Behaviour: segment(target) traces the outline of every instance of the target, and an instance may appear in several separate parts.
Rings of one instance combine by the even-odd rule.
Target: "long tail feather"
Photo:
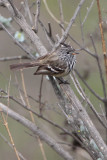
[[[17,64],[14,64],[10,65],[10,69],[13,70],[17,70],[31,67],[38,66],[40,64],[38,63],[21,63]]]

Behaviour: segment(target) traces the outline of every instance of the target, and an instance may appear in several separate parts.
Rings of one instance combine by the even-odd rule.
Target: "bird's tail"
[[[34,67],[40,65],[40,63],[36,62],[32,62],[28,63],[24,63],[14,64],[10,65],[10,69],[13,70],[26,69],[24,68]]]

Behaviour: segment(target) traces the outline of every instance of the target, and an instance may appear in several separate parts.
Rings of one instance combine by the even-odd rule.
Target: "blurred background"
[[[90,0],[92,1],[86,0],[84,4],[81,9],[80,14],[78,14],[77,18],[70,31],[71,36],[80,44],[94,53],[94,50],[90,38],[90,34],[92,35],[99,57],[104,77],[105,78],[104,62],[102,50],[101,36],[100,35],[98,13],[97,5],[96,1]],[[27,160],[31,160],[35,159],[42,160],[43,158],[38,143],[37,138],[29,135],[30,131],[26,128],[20,124],[8,117],[7,118],[8,124],[17,149],[25,156]],[[98,66],[95,59],[84,51],[80,51],[80,53],[77,57],[77,63],[75,68],[94,91],[101,96],[103,96],[103,92],[99,74]],[[43,108],[43,115],[47,117],[52,121],[63,127],[70,129],[65,119],[66,119],[58,106],[58,101],[55,95],[52,87],[48,79],[44,76],[43,84],[42,89],[42,102],[44,103]],[[17,86],[23,90],[20,72],[15,72],[10,71],[9,66],[11,64],[20,62],[20,60],[15,60],[13,61],[0,61],[0,86],[3,90],[8,91],[8,87],[10,95],[14,96],[20,100],[19,92]],[[5,57],[17,56],[26,54],[20,47],[16,45],[10,37],[5,31],[1,30],[0,33],[0,58]],[[39,101],[40,84],[41,80],[41,76],[34,76],[35,69],[28,69],[23,71],[27,93],[35,99]],[[73,139],[63,134],[59,130],[48,123],[40,119],[35,116],[35,120],[36,124],[51,136],[60,142],[67,140],[65,142],[71,144],[71,146],[63,145],[70,153],[72,150],[72,145]],[[52,34],[56,42],[57,40],[57,35],[62,36],[61,28],[57,22],[50,16],[46,9],[45,5],[43,1],[41,1],[40,19],[48,31],[48,22],[52,23],[51,24]],[[64,19],[68,24],[73,15],[78,4],[81,0],[61,0],[63,9]],[[8,159],[15,160],[16,158],[14,151],[7,145],[0,136],[0,159],[4,160]],[[85,92],[98,112],[101,113],[101,107],[104,108],[103,104],[87,89],[83,83],[79,80]],[[107,45],[107,3],[105,0],[101,0],[100,4],[102,15],[104,31],[104,35]],[[47,4],[50,10],[57,20],[60,20],[59,4],[57,0],[47,0]],[[85,103],[84,106],[89,114],[104,140],[105,140],[105,130],[100,124],[88,106]],[[30,116],[28,112],[17,104],[10,100],[9,101],[9,107],[30,120]],[[47,159],[52,159],[61,160],[62,158],[49,147],[44,143],[43,144],[44,148]],[[40,25],[39,25],[37,34],[40,38],[43,43],[46,47],[48,51],[51,51],[51,47],[46,39],[45,33],[44,32]],[[0,132],[9,140],[8,134],[3,124],[2,118],[0,118]],[[30,104],[35,111],[39,113],[39,105],[36,101],[29,98]],[[8,18],[11,16],[7,10],[7,9],[0,6],[0,13],[3,17]],[[22,14],[24,14],[24,10],[22,6],[22,1],[18,0],[14,0],[14,4],[16,5],[18,9],[21,9]],[[34,14],[36,10],[36,5],[32,5],[33,0],[29,0],[28,2],[31,7],[31,11],[33,20],[34,20]],[[25,44],[26,42],[35,49],[35,54],[37,54],[37,50],[30,40],[27,42],[28,37],[25,33]],[[81,48],[71,40],[66,41],[75,48],[79,49]],[[20,28],[14,21],[10,24],[19,32]],[[93,1],[93,4],[85,22],[84,19],[90,6]],[[7,105],[8,103],[7,99],[1,97],[0,101]],[[71,85],[75,92],[78,97],[80,98],[75,88],[71,80]],[[29,18],[27,18],[28,23],[30,24]],[[81,27],[82,21],[85,24]],[[30,60],[21,60],[23,62]],[[65,24],[65,28],[68,26]],[[66,78],[69,80],[69,77]]]

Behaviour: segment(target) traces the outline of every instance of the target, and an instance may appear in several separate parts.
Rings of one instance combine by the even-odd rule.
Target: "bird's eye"
[[[71,52],[68,51],[65,53],[69,54]]]

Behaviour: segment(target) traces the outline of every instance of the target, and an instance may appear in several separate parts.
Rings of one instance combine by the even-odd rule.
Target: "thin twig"
[[[51,46],[53,47],[53,43],[54,45],[55,41],[52,36],[50,39],[51,32],[49,29],[49,33],[46,28],[42,22],[43,21],[39,20],[39,23],[43,30],[50,45]]]
[[[85,26],[82,25],[81,18],[81,11],[80,9],[79,15],[80,25],[81,31],[81,35],[82,39],[81,37],[82,41],[83,44],[82,45],[84,49],[85,43],[84,36],[83,27]]]
[[[63,14],[62,1],[60,0],[58,0],[59,7],[60,15],[60,20],[61,18],[60,22],[61,20],[61,24],[64,28],[64,18]],[[64,34],[64,30],[62,28],[62,34]]]
[[[8,57],[4,57],[0,58],[0,61],[4,61],[2,62],[7,61],[17,60],[24,59],[29,59],[29,57],[27,56],[23,56],[19,55],[21,56],[16,56]]]
[[[17,158],[17,160],[21,160],[20,159],[18,152],[14,143],[14,140],[13,139],[9,128],[8,123],[6,120],[4,115],[3,112],[1,112],[2,120],[3,118],[4,125],[6,128],[8,134],[13,148]],[[8,109],[7,112],[6,114],[8,114]],[[2,111],[2,109],[0,110]]]
[[[49,8],[46,0],[43,0],[45,7],[50,16],[54,19],[55,22],[60,23],[60,22],[53,14]],[[64,21],[65,24],[68,24],[68,22]]]
[[[41,101],[42,96],[42,92],[43,80],[43,75],[42,75],[40,84],[39,97],[39,108],[41,116],[42,114],[42,108],[43,110],[42,106]]]
[[[8,98],[8,93],[2,89],[0,87],[0,92],[5,94],[6,96],[1,95],[0,98]],[[19,91],[20,94],[20,92],[24,94],[24,91],[23,90],[19,88],[18,82],[16,77],[15,75],[16,83],[17,84],[15,84]],[[27,93],[27,96],[32,100],[37,103],[39,103],[39,100],[36,99]],[[9,100],[10,99],[14,100],[13,96],[9,96]],[[42,102],[40,103],[45,106],[46,104]],[[47,105],[47,107],[51,107],[49,106]]]
[[[33,27],[32,28],[37,34],[38,30],[38,23],[40,12],[40,8],[41,0],[37,0],[36,3],[36,10],[35,19],[35,23]]]
[[[11,80],[11,76],[10,74],[9,85],[8,83],[7,94],[8,96],[7,101],[7,105],[9,108],[10,100],[9,98],[10,94],[10,86]],[[8,112],[7,114],[6,121],[7,121],[8,116]]]
[[[101,101],[104,102],[104,98],[101,97],[92,89],[82,77],[76,69],[74,69],[79,78],[80,78],[85,85],[91,92],[93,95]]]
[[[102,114],[100,112],[99,115],[103,117],[107,125],[107,121],[105,112],[101,104],[99,104],[99,106],[101,110]]]
[[[10,4],[13,9],[15,16],[18,16],[18,14],[17,10],[14,5],[12,1],[13,0],[8,0]]]
[[[95,53],[97,57],[96,58],[99,70],[100,77],[102,85],[104,96],[104,97],[106,101],[103,101],[105,108],[106,118],[107,120],[107,103],[106,90],[105,82],[103,76],[101,67],[98,55],[96,49],[92,36],[92,34],[90,37],[92,41],[93,46],[95,51]],[[107,128],[106,130],[106,142],[107,140]]]
[[[82,23],[82,27],[83,26],[91,10],[95,1],[96,0],[94,0],[90,3],[92,4],[88,7],[90,8],[87,8],[87,12],[84,19]]]
[[[0,22],[0,26],[2,26],[2,27],[9,35],[19,47],[25,51],[28,55],[29,56],[31,57],[29,58],[35,59],[35,56],[34,58],[33,54],[30,53],[29,49],[24,47],[21,43],[17,41],[14,37],[4,25]]]
[[[105,42],[103,29],[102,22],[102,18],[100,6],[99,0],[97,0],[98,16],[99,16],[99,24],[101,36],[102,44],[102,48],[104,59],[105,68],[106,78],[106,84],[107,82],[107,59],[106,46]],[[107,119],[107,102],[103,105],[105,105],[106,119]],[[107,129],[106,131],[106,144],[107,142]],[[107,94],[105,93],[104,93],[105,95]]]
[[[32,100],[37,103],[39,103],[39,100],[36,99],[27,93],[27,96]],[[20,90],[20,92],[24,93],[22,89],[18,89]],[[43,107],[44,105],[46,104],[42,102],[41,103]]]
[[[65,31],[64,32],[64,33],[57,44],[54,46],[54,49],[57,49],[61,43],[65,42],[65,41],[67,38],[70,30],[79,12],[82,6],[85,1],[86,0],[81,0],[76,9],[73,16],[70,21]]]
[[[31,108],[28,98],[26,89],[25,84],[23,72],[24,71],[20,70],[22,82],[23,89],[26,103],[29,108]],[[29,112],[31,117],[32,122],[34,123],[35,121],[33,116],[31,112]]]
[[[33,26],[33,20],[31,14],[31,12],[29,8],[28,0],[24,0],[26,13],[28,15],[30,22],[31,26]]]
[[[45,102],[41,102],[41,105],[44,106],[44,110],[50,110],[54,111],[60,115],[61,115],[60,112],[57,111],[56,109],[57,109],[55,104],[55,107],[51,107],[54,105],[52,104],[46,104]],[[24,93],[22,89],[20,89],[18,84],[16,76],[15,75],[16,83],[17,83],[16,86],[18,89],[20,95],[20,99],[21,99],[24,106],[26,106],[26,104],[21,93]],[[2,89],[0,89],[1,94],[0,97],[1,98],[6,98],[7,100],[8,97],[7,92]],[[34,102],[39,103],[39,100],[36,99],[27,93],[28,98],[29,98],[34,101]],[[10,95],[9,98],[10,99],[19,104],[20,105],[22,104],[20,103],[15,99],[17,98],[14,98],[14,97]],[[2,95],[2,93],[4,94],[6,95]]]
[[[20,90],[20,87],[19,86],[18,80],[16,74],[15,75],[16,86],[17,86],[17,89],[19,93],[20,99],[24,105],[26,105],[26,102],[25,102],[24,98]],[[22,88],[22,90],[24,89]],[[24,91],[23,92],[24,93]],[[12,97],[10,96],[10,97]],[[11,99],[11,98],[10,99]]]
[[[34,8],[32,7],[36,5],[36,1],[31,2],[31,5],[29,7],[30,9]]]
[[[29,109],[30,107],[31,109],[31,106],[29,102],[29,99],[28,98],[26,89],[25,84],[23,72],[21,69],[21,75],[23,88],[25,97],[26,103]],[[42,155],[44,160],[47,160],[46,155],[44,150],[43,145],[41,141],[39,136],[37,136],[38,141]],[[29,111],[32,122],[35,124],[35,120],[33,115],[31,111]],[[40,102],[41,104],[41,100],[40,98]]]
[[[17,150],[12,136],[8,125],[7,118],[8,116],[8,112],[7,111],[6,118],[5,117],[2,111],[1,114],[4,124],[5,127],[9,136],[11,144],[13,148],[15,153],[18,160],[20,160],[20,157]],[[9,99],[10,93],[9,95],[10,91],[10,87],[11,77],[10,78],[8,88],[8,89],[7,96],[8,94],[7,100],[7,102],[8,108],[10,103]]]
[[[106,46],[104,36],[102,22],[102,18],[101,13],[99,0],[97,0],[98,13],[99,17],[99,25],[101,34],[102,44],[102,49],[104,57],[105,68],[106,74],[106,82],[107,80],[107,57]]]
[[[21,2],[21,6],[22,8],[24,13],[23,14],[26,19],[27,15],[28,14],[25,6],[25,2],[23,1]],[[19,10],[21,13],[20,9]]]
[[[90,35],[90,36],[93,46],[96,56],[96,58],[99,70],[100,77],[102,85],[104,96],[106,99],[106,89],[105,82],[103,76],[102,70],[100,62],[99,57],[97,53],[97,52],[94,41],[92,35]]]
[[[48,22],[48,29],[49,29],[48,33],[49,37],[53,38],[51,37],[54,37],[52,35],[52,31],[51,24],[52,23]]]
[[[75,73],[72,74],[73,76],[70,75],[71,78],[79,94],[82,98],[84,100],[85,100],[95,115],[98,119],[99,121],[104,127],[105,128],[107,129],[107,127],[106,123],[103,122],[103,121],[94,107],[90,101],[87,97],[81,86],[79,82],[74,74]]]
[[[13,149],[13,147],[11,143],[5,138],[7,137],[4,137],[0,132],[0,136],[4,141],[6,143]],[[18,153],[19,157],[23,160],[28,160],[24,157],[23,156],[18,150]]]

